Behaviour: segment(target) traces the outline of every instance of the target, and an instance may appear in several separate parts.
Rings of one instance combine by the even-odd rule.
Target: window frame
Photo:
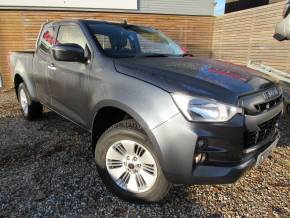
[[[56,36],[55,41],[56,42],[59,36],[60,31],[61,27],[65,27],[72,26],[78,28],[80,32],[83,36],[86,42],[86,44],[90,51],[91,52],[90,46],[89,45],[89,41],[86,36],[82,30],[82,29],[78,24],[70,23],[66,24],[67,23],[63,24],[59,24],[57,28],[57,32]],[[78,44],[78,45],[82,47],[82,46]],[[85,50],[84,47],[83,49]]]
[[[55,43],[57,39],[59,34],[60,28],[63,26],[74,26],[78,28],[83,35],[83,36],[85,39],[87,43],[87,45],[86,43],[88,51],[90,54],[90,59],[89,63],[90,62],[93,60],[94,56],[94,51],[91,45],[90,40],[87,35],[86,32],[83,27],[79,23],[71,22],[59,22],[54,25],[56,28],[55,33],[56,31]]]

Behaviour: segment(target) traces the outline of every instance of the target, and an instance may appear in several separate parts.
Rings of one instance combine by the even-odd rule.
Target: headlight
[[[214,100],[198,97],[194,97],[181,94],[177,93],[172,94],[174,100],[178,107],[187,119],[191,121],[208,122],[225,122],[229,120],[238,113],[243,113],[243,109],[233,106],[220,103]]]

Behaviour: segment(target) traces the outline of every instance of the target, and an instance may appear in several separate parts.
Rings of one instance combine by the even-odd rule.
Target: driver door
[[[87,83],[89,75],[89,71],[91,66],[89,63],[72,62],[62,61],[58,61],[53,58],[50,64],[49,75],[49,85],[51,92],[51,103],[53,108],[58,112],[66,117],[82,126],[86,126],[87,121],[88,117],[88,90]],[[59,26],[58,34],[57,35],[56,44],[72,43],[80,45],[84,50],[86,47],[87,41],[79,26],[74,24],[70,24],[68,25],[63,25]]]

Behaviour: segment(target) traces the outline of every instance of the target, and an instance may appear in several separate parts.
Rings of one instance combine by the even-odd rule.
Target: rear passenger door
[[[83,126],[86,126],[88,114],[88,88],[86,84],[88,80],[89,72],[91,65],[87,63],[74,62],[58,61],[53,58],[50,64],[53,68],[49,72],[49,84],[51,91],[51,99],[52,105],[54,109],[73,121]],[[74,24],[67,25],[60,25],[58,31],[56,42],[56,44],[74,43],[79,45],[85,50],[88,43],[82,31],[78,25]]]
[[[51,57],[51,49],[54,43],[55,39],[55,31],[54,27],[50,26],[44,26],[40,35],[37,47],[36,54],[34,58],[34,62],[33,63],[35,75],[34,74],[37,96],[37,98],[42,102],[48,105],[50,105],[50,92],[47,77],[48,79],[49,66],[49,62],[50,64],[52,60]]]

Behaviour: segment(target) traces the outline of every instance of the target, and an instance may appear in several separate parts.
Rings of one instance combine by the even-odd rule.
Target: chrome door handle
[[[55,71],[56,70],[56,66],[55,68],[54,64],[50,64],[49,66],[48,64],[48,69]]]

